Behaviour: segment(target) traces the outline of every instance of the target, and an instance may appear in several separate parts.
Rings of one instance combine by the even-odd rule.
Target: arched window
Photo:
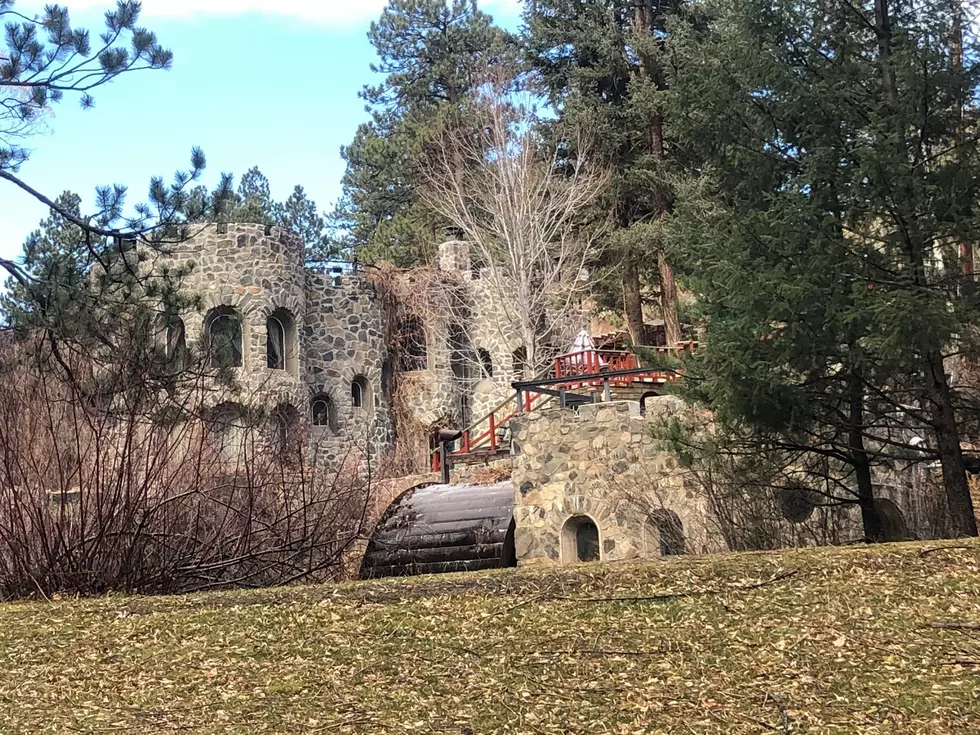
[[[599,561],[601,557],[600,536],[598,528],[594,521],[588,516],[574,516],[567,521],[562,532],[562,545],[563,559],[566,563],[571,562],[590,562]]]
[[[685,539],[682,522],[677,514],[667,509],[658,509],[651,514],[650,520],[657,533],[659,541],[659,548],[661,556],[668,556],[683,555],[685,551]]]
[[[207,343],[209,351],[209,363],[212,368],[235,368],[243,366],[243,335],[242,320],[236,311],[231,307],[223,306],[212,310],[208,315],[205,321],[205,330]]]
[[[266,342],[267,368],[275,370],[284,370],[293,375],[298,375],[298,338],[296,332],[295,320],[290,312],[285,309],[277,309],[268,318],[266,324]]]
[[[285,329],[280,321],[275,317],[270,317],[267,321],[267,367],[276,370],[285,370],[286,364],[285,358],[286,340]]]
[[[427,366],[427,349],[425,332],[422,320],[415,316],[410,316],[400,322],[398,330],[398,343],[397,347],[401,371],[412,371],[425,370]]]
[[[282,461],[291,462],[299,458],[301,450],[301,442],[299,438],[299,415],[296,409],[290,404],[281,404],[273,411],[271,424],[272,444],[278,458]]]
[[[516,381],[522,381],[526,379],[527,367],[527,352],[525,347],[521,346],[515,350],[512,354],[513,373]]]
[[[649,399],[658,397],[660,394],[654,391],[650,391],[643,394],[640,399],[640,414],[645,417],[647,410],[647,403]]]
[[[493,364],[491,356],[488,350],[480,348],[478,354],[482,371],[485,378],[493,378]]]
[[[162,315],[158,318],[156,334],[157,342],[162,354],[160,367],[168,371],[178,371],[183,369],[186,364],[187,353],[184,322],[177,315]]]
[[[214,408],[210,413],[209,425],[212,441],[224,461],[234,462],[240,458],[245,450],[248,431],[248,416],[246,410],[242,405],[233,403],[224,403]]]
[[[373,411],[373,398],[369,383],[364,376],[356,376],[351,383],[351,398],[353,407],[369,411]]]
[[[311,399],[311,421],[313,426],[318,427],[329,427],[331,431],[336,432],[338,428],[336,408],[333,401],[329,395],[324,394],[320,394]]]

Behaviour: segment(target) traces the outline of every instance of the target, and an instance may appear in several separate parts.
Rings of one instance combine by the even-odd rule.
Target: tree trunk
[[[932,424],[936,439],[950,515],[958,534],[965,536],[978,536],[978,529],[961,449],[959,429],[945,368],[941,346],[924,350],[925,392],[933,419]],[[892,35],[889,0],[874,0],[875,25],[885,101],[895,119],[895,163],[907,160],[907,144],[905,128],[901,120],[897,84],[892,63]],[[927,272],[924,240],[914,219],[902,223],[901,232],[915,286],[924,291],[929,291],[930,285]],[[899,212],[918,212],[917,202],[905,201]],[[903,193],[906,188],[896,185],[897,193]],[[910,171],[904,175],[915,175]]]
[[[643,314],[640,282],[637,264],[632,256],[628,256],[623,264],[622,277],[623,281],[624,309],[629,334],[634,344],[639,345],[645,344],[646,339]]]
[[[931,385],[928,392],[932,410],[933,424],[942,471],[945,491],[951,519],[958,535],[974,537],[979,533],[960,443],[960,433],[950,390],[944,368],[942,355],[929,355]]]
[[[677,291],[672,269],[667,261],[665,254],[661,251],[658,259],[661,289],[661,305],[665,326],[666,339],[668,347],[675,347],[681,340],[681,331],[677,307]]]
[[[866,539],[874,544],[885,541],[881,520],[876,504],[869,457],[864,444],[864,395],[860,375],[853,375],[850,380],[849,413],[849,451],[851,463],[855,472],[858,495],[858,502],[861,512],[863,528]]]
[[[658,261],[660,281],[660,304],[665,326],[667,345],[671,348],[681,341],[681,334],[677,306],[677,291],[672,269],[668,262],[665,251],[665,243],[661,242],[658,248]],[[666,157],[664,142],[664,121],[662,116],[656,114],[651,121],[651,146],[654,156],[663,167]],[[663,221],[670,213],[670,201],[662,186],[658,186],[656,197],[656,217]]]

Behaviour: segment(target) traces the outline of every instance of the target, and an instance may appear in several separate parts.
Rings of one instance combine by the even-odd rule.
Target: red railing
[[[530,412],[547,402],[553,397],[540,393],[524,391],[519,395],[523,406],[517,407],[517,395],[511,397],[496,407],[488,414],[477,420],[461,432],[456,449],[451,452],[452,455],[467,455],[479,450],[488,450],[490,454],[494,454],[502,448],[498,430],[521,412]],[[440,452],[438,448],[431,453],[431,465],[434,472],[441,471]],[[486,425],[486,430],[480,431]]]
[[[564,377],[595,374],[603,370],[615,371],[635,369],[640,367],[638,358],[633,353],[622,351],[595,350],[572,353],[556,357],[555,364],[554,377],[559,378]]]
[[[479,419],[462,431],[458,440],[460,444],[452,451],[450,455],[468,455],[488,448],[490,455],[502,448],[498,430],[520,413],[528,413],[553,399],[552,395],[536,392],[532,389],[524,389],[497,406],[488,414]],[[603,383],[602,378],[583,381],[574,381],[577,376],[595,376],[600,373],[642,369],[639,358],[631,352],[610,350],[591,350],[561,355],[554,360],[553,376],[544,375],[540,377],[569,378],[566,389],[573,390],[587,386],[597,386]],[[691,341],[679,343],[674,347],[652,348],[676,356],[693,353],[698,343]],[[431,455],[432,470],[437,473],[441,468],[441,450],[436,448]],[[661,371],[651,368],[650,373],[659,376],[664,380],[676,379],[678,374],[671,371]],[[519,399],[522,405],[516,405]]]

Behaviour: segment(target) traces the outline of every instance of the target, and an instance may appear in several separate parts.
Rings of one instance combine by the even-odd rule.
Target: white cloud
[[[361,24],[377,18],[386,4],[386,0],[274,0],[270,2],[266,0],[142,0],[144,17],[186,17],[239,15],[253,12],[265,14],[291,17],[336,26]],[[516,14],[522,8],[523,0],[485,0],[479,4],[484,11],[510,14]],[[106,9],[114,5],[114,0],[67,0],[63,4],[73,11],[92,9]]]

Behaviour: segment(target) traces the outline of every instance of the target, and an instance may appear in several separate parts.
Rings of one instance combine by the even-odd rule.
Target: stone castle
[[[587,405],[557,405],[510,418],[501,429],[510,433],[506,451],[486,458],[506,484],[449,485],[423,494],[416,488],[439,485],[429,461],[441,438],[458,431],[514,396],[512,384],[530,378],[520,340],[502,299],[472,265],[464,242],[444,243],[434,268],[392,273],[389,277],[338,270],[326,272],[305,268],[303,244],[291,233],[258,225],[217,225],[204,228],[167,255],[170,266],[192,266],[184,287],[200,296],[201,307],[166,325],[168,349],[207,344],[214,366],[232,370],[244,399],[224,398],[212,408],[228,426],[254,402],[272,409],[290,426],[302,426],[323,457],[337,459],[354,444],[380,458],[407,448],[406,479],[381,519],[365,560],[370,574],[481,568],[511,563],[569,563],[591,560],[653,559],[680,553],[703,553],[739,547],[715,498],[653,440],[653,423],[685,408],[653,384],[592,397]],[[790,543],[842,543],[857,534],[855,508],[824,508],[803,490],[790,498],[774,497],[772,526]],[[909,488],[898,483],[887,501],[895,538],[930,532],[911,506]],[[413,548],[411,563],[393,562],[392,548],[404,552],[407,544]],[[461,467],[453,478],[474,480],[474,469]]]

